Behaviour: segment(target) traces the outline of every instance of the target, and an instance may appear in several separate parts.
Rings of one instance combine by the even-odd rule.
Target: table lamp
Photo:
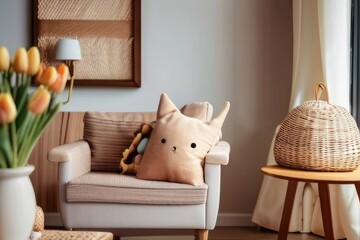
[[[66,103],[70,101],[72,94],[73,85],[74,79],[74,61],[82,60],[81,59],[81,51],[79,41],[76,39],[59,39],[57,43],[55,60],[65,61],[63,62],[69,67],[70,77],[70,85],[68,97]]]

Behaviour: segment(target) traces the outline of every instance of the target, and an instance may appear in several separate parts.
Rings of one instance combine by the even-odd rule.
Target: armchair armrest
[[[59,162],[59,169],[66,169],[65,173],[67,174],[66,181],[70,181],[72,179],[82,175],[90,171],[91,167],[91,153],[89,145],[85,140],[81,140],[66,144],[56,147],[49,151],[48,156],[48,160],[54,162]]]
[[[48,152],[48,160],[50,161],[59,163],[58,168],[58,182],[59,204],[62,219],[65,223],[70,221],[68,213],[71,211],[67,203],[66,196],[66,186],[68,182],[75,178],[90,172],[91,168],[91,153],[89,144],[85,140],[80,140],[71,143],[62,145],[54,148]]]
[[[230,147],[229,143],[225,141],[219,141],[218,144],[212,147],[209,152],[206,156],[205,159],[205,163],[208,164],[216,164],[227,165],[229,161]]]
[[[225,141],[220,141],[217,145],[213,146],[209,152],[206,156],[205,161],[204,173],[205,177],[205,182],[208,186],[207,200],[206,207],[206,223],[205,228],[209,230],[213,229],[216,224],[218,211],[219,207],[220,197],[221,165],[227,165],[229,161],[230,147],[229,143]]]

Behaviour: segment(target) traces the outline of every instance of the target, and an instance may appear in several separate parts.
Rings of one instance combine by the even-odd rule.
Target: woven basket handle
[[[323,91],[325,92],[326,101],[329,103],[329,98],[328,91],[326,85],[322,82],[321,82],[317,84],[315,88],[315,96],[316,100],[319,100]]]

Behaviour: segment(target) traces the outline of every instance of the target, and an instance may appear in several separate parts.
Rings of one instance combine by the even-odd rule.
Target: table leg
[[[325,235],[326,240],[335,240],[334,236],[332,222],[331,208],[329,191],[329,187],[328,183],[319,182],[318,185],[320,202],[322,218]]]
[[[357,194],[360,202],[360,182],[356,182],[355,185],[357,192]]]
[[[293,180],[289,180],[287,188],[287,190],[284,205],[281,221],[278,237],[278,240],[286,240],[287,238],[289,227],[290,220],[294,201],[295,196],[298,183],[298,181]]]

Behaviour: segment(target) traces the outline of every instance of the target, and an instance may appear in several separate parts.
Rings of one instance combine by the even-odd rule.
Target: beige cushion
[[[184,105],[180,110],[180,112],[186,116],[196,118],[202,121],[210,121],[213,115],[213,109],[212,105],[208,102],[195,102],[193,103]],[[218,143],[222,138],[222,131],[220,130],[214,144]]]
[[[210,120],[213,114],[213,108],[211,104],[207,102],[196,102],[188,104],[187,104],[183,106],[180,110],[181,113],[189,117],[196,118],[203,121],[207,121]]]
[[[146,112],[138,113],[112,112],[86,112],[84,116],[84,139],[89,143],[91,150],[91,170],[114,171],[118,171],[120,159],[122,158],[122,153],[128,146],[134,137],[134,133],[139,127],[141,123],[154,121],[156,118],[156,113]]]
[[[200,204],[205,203],[207,195],[207,185],[205,184],[195,187],[190,185],[157,181],[149,181],[141,180],[129,175],[122,175],[115,173],[107,173],[91,172],[69,182],[66,188],[67,201],[72,202],[103,202],[120,203],[143,204]]]
[[[229,109],[230,105],[228,101],[220,114],[210,121],[205,121],[188,117],[182,114],[166,94],[162,94],[160,100],[157,115],[156,125],[152,131],[150,138],[137,171],[136,177],[147,180],[159,180],[197,185],[204,184],[203,172],[204,158],[217,139],[218,134]]]

